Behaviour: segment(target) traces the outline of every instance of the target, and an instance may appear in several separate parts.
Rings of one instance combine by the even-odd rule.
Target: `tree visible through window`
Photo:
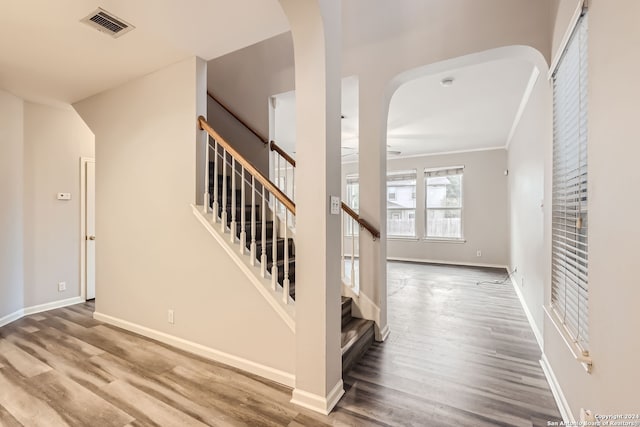
[[[462,181],[463,167],[457,167],[455,168],[436,169],[425,170],[426,229],[425,233],[427,238],[448,239],[462,239],[463,235],[462,218],[462,210],[463,206],[462,193]]]

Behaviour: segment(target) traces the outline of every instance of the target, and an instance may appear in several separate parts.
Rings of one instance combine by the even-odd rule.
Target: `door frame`
[[[80,160],[80,217],[80,283],[81,297],[82,301],[86,301],[86,288],[87,284],[86,275],[86,235],[87,237],[86,228],[86,167],[87,163],[95,163],[95,158],[87,157],[81,157]]]

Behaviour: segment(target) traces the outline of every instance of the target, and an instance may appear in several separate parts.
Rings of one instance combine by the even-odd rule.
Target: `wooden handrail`
[[[296,161],[285,151],[273,141],[270,142],[270,147],[271,151],[275,151],[276,152],[295,168],[296,166]]]
[[[296,207],[294,202],[254,166],[242,156],[207,123],[206,119],[201,115],[198,120],[201,129],[205,131],[213,138],[239,163],[264,186],[264,188],[270,192],[294,215],[296,214]]]
[[[365,220],[361,218],[357,213],[344,202],[342,202],[342,209],[354,220],[362,227],[366,229],[375,239],[380,239],[380,232],[373,226]]]
[[[269,140],[264,137],[253,128],[249,125],[237,115],[228,107],[222,102],[215,97],[211,92],[207,91],[208,96],[214,100],[218,104],[228,113],[233,117],[248,130],[253,134],[265,145],[269,145]]]

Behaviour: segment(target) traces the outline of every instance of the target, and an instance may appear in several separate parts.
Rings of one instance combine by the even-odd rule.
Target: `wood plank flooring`
[[[290,404],[290,389],[99,322],[92,318],[93,304],[87,303],[26,317],[0,329],[0,426],[242,426],[314,426],[319,425],[406,426],[546,426],[547,421],[561,419],[538,362],[539,351],[511,284],[475,284],[484,280],[501,280],[506,274],[500,270],[402,263],[388,263],[389,320],[392,332],[387,342],[375,344],[345,378],[346,393],[333,413],[325,417]]]

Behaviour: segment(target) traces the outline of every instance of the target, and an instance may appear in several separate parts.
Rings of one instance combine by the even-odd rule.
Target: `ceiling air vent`
[[[80,21],[90,26],[99,31],[110,35],[114,38],[117,38],[126,33],[134,29],[135,27],[110,13],[100,8],[99,8]]]

